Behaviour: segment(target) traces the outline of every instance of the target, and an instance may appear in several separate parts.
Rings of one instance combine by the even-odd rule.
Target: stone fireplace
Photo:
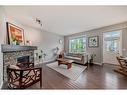
[[[38,49],[36,48],[38,47],[30,46],[15,46],[5,45],[2,47],[3,55],[3,67],[4,65],[3,72],[3,76],[4,74],[3,79],[5,81],[7,81],[7,77],[6,68],[8,65],[16,65],[18,63],[26,62],[30,62],[34,63],[34,50]]]

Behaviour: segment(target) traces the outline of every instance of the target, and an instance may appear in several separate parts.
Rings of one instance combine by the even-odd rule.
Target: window
[[[116,40],[112,40],[106,41],[106,51],[115,52],[117,52],[119,49],[119,40],[115,39]]]
[[[105,46],[106,44],[105,49],[107,51],[114,52],[118,52],[119,48],[120,40],[120,32],[114,31],[116,32],[109,32],[104,34]]]
[[[82,37],[74,38],[69,40],[69,53],[82,53],[86,51],[86,37],[84,36]]]

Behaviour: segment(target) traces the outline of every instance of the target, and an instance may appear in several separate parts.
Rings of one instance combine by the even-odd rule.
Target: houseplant
[[[96,56],[96,54],[91,54],[90,57],[89,63],[92,64],[93,64],[93,61]]]

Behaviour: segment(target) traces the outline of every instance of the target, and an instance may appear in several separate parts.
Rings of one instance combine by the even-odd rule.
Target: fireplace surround
[[[37,50],[37,47],[35,46],[26,46],[12,45],[2,45],[1,48],[2,46],[3,58],[3,80],[6,81],[7,81],[7,75],[6,70],[8,65],[16,65],[19,61],[20,63],[25,62],[30,62],[34,63],[34,50]]]

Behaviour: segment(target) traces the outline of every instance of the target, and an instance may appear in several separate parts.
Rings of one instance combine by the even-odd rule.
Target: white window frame
[[[70,37],[69,40],[69,44],[68,42],[69,46],[68,44],[69,49],[69,53],[78,54],[84,54],[86,51],[87,46],[86,48],[87,44],[87,40],[86,35],[82,35],[84,36],[80,36]],[[86,47],[84,51],[85,52],[71,52],[70,47],[70,40],[81,38],[83,38],[84,37],[86,41],[85,47]]]

